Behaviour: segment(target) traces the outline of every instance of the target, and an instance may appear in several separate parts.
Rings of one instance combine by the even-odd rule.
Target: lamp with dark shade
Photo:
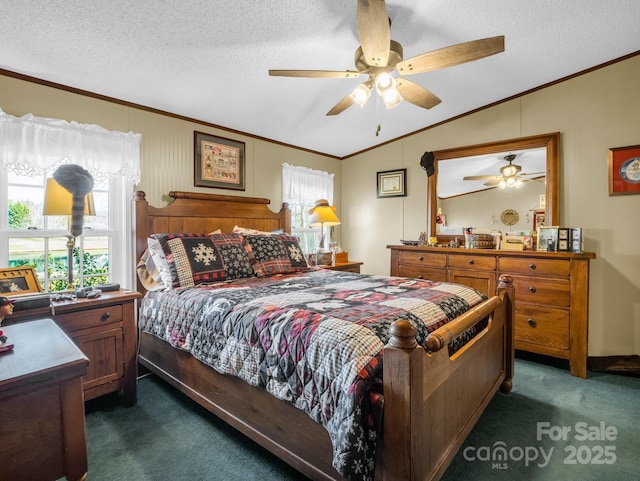
[[[324,227],[329,227],[339,225],[340,221],[335,212],[336,208],[330,205],[326,199],[319,199],[315,204],[315,205],[309,212],[311,215],[309,219],[309,227],[321,227],[322,231],[322,239],[317,256],[317,265],[332,265],[332,254],[328,248],[324,231]]]
[[[68,226],[70,229],[73,200],[73,194],[68,190],[62,186],[54,178],[48,178],[45,189],[45,197],[43,209],[43,215],[58,216],[64,215],[68,217]],[[76,236],[69,232],[66,236],[68,240],[66,245],[68,252],[68,291],[75,291],[73,284],[73,254]],[[84,210],[83,215],[96,215],[94,201],[92,191],[85,195]]]

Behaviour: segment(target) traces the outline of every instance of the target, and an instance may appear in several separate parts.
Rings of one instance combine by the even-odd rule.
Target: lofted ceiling
[[[359,45],[356,17],[356,0],[163,0],[110,1],[98,0],[3,0],[0,4],[0,69],[25,75],[210,123],[253,135],[342,158],[537,87],[633,53],[640,49],[639,0],[481,0],[387,0],[387,9],[391,22],[391,38],[403,44],[405,58],[454,44],[504,34],[506,51],[477,61],[412,76],[411,80],[429,89],[443,101],[429,110],[404,102],[389,111],[374,95],[362,109],[354,105],[335,117],[324,115],[362,80],[269,77],[268,69],[354,70],[354,53]]]

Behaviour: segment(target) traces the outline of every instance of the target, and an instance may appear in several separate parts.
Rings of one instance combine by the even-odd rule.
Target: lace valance
[[[0,165],[12,172],[31,175],[47,173],[63,163],[73,163],[82,166],[98,178],[118,176],[123,177],[135,184],[140,181],[140,149],[141,135],[130,132],[109,131],[97,125],[83,124],[50,118],[38,117],[29,114],[19,117],[6,114],[0,108]]]

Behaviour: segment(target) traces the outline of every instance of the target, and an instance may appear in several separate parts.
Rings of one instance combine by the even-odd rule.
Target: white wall
[[[349,246],[351,258],[364,261],[362,272],[384,274],[389,272],[389,255],[386,244],[398,244],[400,239],[417,239],[419,232],[426,230],[426,173],[418,166],[422,152],[554,132],[561,132],[560,185],[560,224],[566,226],[580,226],[584,228],[585,250],[596,252],[597,257],[591,264],[589,354],[593,356],[640,354],[640,211],[640,195],[608,196],[607,152],[609,148],[640,144],[640,55],[632,58],[391,143],[343,160],[343,244]],[[408,197],[375,199],[375,177],[378,170],[408,168]]]
[[[426,176],[418,162],[423,152],[559,131],[561,135],[561,189],[560,212],[562,225],[584,227],[585,250],[594,251],[598,257],[591,262],[589,355],[640,354],[640,195],[608,196],[607,152],[609,148],[640,144],[640,55],[627,60],[382,146],[341,161],[333,158],[159,114],[48,87],[0,75],[0,108],[12,115],[32,114],[100,125],[109,129],[142,133],[142,179],[138,189],[145,190],[152,205],[161,205],[168,200],[165,196],[171,189],[272,198],[272,209],[278,210],[281,202],[280,164],[284,162],[325,170],[336,175],[335,201],[342,224],[335,234],[351,259],[364,261],[362,272],[388,274],[390,257],[385,245],[398,243],[400,239],[416,239],[419,233],[426,230]],[[195,129],[246,142],[247,188],[245,192],[193,187],[193,133]],[[376,172],[407,167],[408,197],[376,199]]]

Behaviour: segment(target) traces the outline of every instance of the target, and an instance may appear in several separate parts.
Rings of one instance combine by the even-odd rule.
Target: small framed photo
[[[571,251],[570,235],[571,229],[569,228],[560,227],[558,230],[558,242],[557,251]]]
[[[577,253],[582,252],[582,244],[583,240],[582,233],[582,228],[571,228],[571,251]]]
[[[407,192],[406,169],[396,170],[377,172],[377,198],[386,197],[397,197],[406,196]]]
[[[640,194],[640,145],[633,146],[614,148],[609,149],[608,158],[609,190],[609,195]]]
[[[22,294],[43,292],[33,267],[14,267],[12,268],[0,268],[0,294],[7,297]]]
[[[540,226],[538,229],[538,234],[537,251],[557,252],[558,248],[558,234],[559,230],[558,226]]]
[[[245,191],[245,143],[195,131],[194,136],[194,186],[239,190]]]

